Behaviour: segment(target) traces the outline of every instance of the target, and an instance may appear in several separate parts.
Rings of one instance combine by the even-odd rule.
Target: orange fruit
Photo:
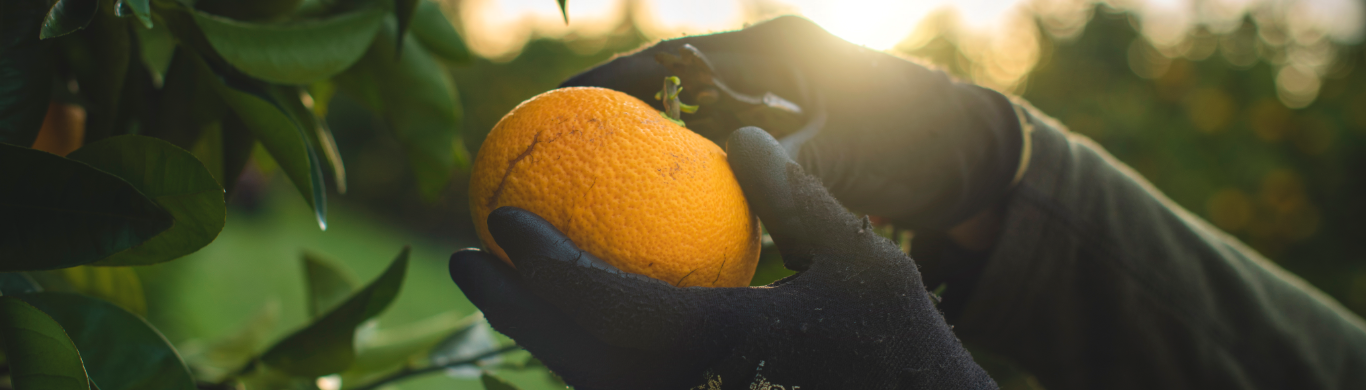
[[[638,273],[678,286],[738,287],[750,284],[760,252],[760,229],[727,162],[725,151],[712,142],[663,117],[658,110],[627,94],[604,88],[569,87],[550,91],[526,100],[502,118],[485,139],[475,159],[470,186],[471,209],[480,239],[492,253],[512,264],[488,232],[487,216],[501,206],[516,206],[540,215],[588,252],[626,272]]]

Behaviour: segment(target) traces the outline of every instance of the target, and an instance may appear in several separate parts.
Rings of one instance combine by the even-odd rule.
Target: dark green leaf
[[[97,13],[99,1],[95,0],[58,0],[51,8],[45,17],[40,34],[40,40],[62,36],[84,28],[92,21]]]
[[[320,228],[326,229],[326,195],[322,172],[322,163],[311,143],[305,120],[312,125],[311,116],[296,117],[294,113],[301,111],[294,106],[301,106],[297,92],[290,95],[293,88],[267,84],[248,79],[233,80],[220,73],[202,70],[209,69],[203,59],[197,56],[186,56],[196,61],[201,70],[200,75],[213,85],[223,99],[279,165],[313,209]]]
[[[480,376],[481,382],[486,390],[519,390],[518,387],[503,379],[496,376],[492,373],[488,371],[483,371]]]
[[[404,148],[421,193],[427,200],[434,200],[446,186],[455,169],[467,164],[468,158],[460,133],[462,114],[453,82],[439,63],[421,46],[411,41],[405,43],[405,55],[396,60],[391,56],[394,28],[388,26],[381,32],[364,58],[337,79],[344,91],[358,96],[358,100],[381,114]]]
[[[444,60],[459,64],[466,64],[470,62],[470,53],[463,40],[442,10],[440,5],[432,1],[418,0],[418,7],[412,21],[411,31],[413,36],[426,48],[433,54]]]
[[[171,214],[175,220],[174,227],[139,245],[93,264],[106,266],[154,264],[173,260],[196,251],[214,240],[225,224],[226,212],[222,188],[198,159],[187,151],[160,139],[135,135],[125,135],[91,143],[67,156],[124,179]]]
[[[146,303],[140,279],[131,267],[102,267],[80,266],[57,270],[32,272],[31,276],[41,285],[43,291],[77,293],[104,299],[138,315],[146,315]]]
[[[562,12],[562,14],[565,24],[568,24],[567,5],[567,0],[557,0],[557,1]]]
[[[139,317],[103,300],[77,294],[44,292],[24,295],[19,298],[45,312],[63,327],[80,352],[90,379],[101,390],[164,389],[172,390],[195,390],[194,381],[177,353],[160,333]]]
[[[23,146],[31,146],[36,138],[46,114],[52,86],[52,57],[50,41],[39,41],[40,24],[48,10],[48,2],[44,0],[7,0],[0,3],[0,142]]]
[[[132,11],[134,16],[138,19],[142,26],[149,29],[153,28],[149,0],[117,0],[116,14],[121,17],[126,16],[122,10],[122,6],[125,6]]]
[[[49,316],[38,309],[16,298],[0,296],[0,347],[10,359],[9,372],[10,380],[15,390],[86,390],[90,388],[81,356],[76,347],[61,326]]]
[[[6,273],[0,273],[0,295],[13,295],[30,293],[43,291],[37,281],[26,273],[22,272],[8,272]]]
[[[306,84],[330,77],[346,69],[364,54],[376,32],[383,23],[386,12],[382,7],[370,6],[330,18],[279,24],[263,24],[238,21],[201,12],[193,12],[194,19],[215,51],[228,63],[250,76],[270,82],[284,84]]]
[[[332,261],[324,259],[318,254],[305,251],[302,257],[308,291],[308,307],[310,316],[315,319],[348,298],[355,289],[355,281]]]
[[[172,216],[125,181],[84,164],[44,152],[0,143],[0,183],[13,190],[0,191],[0,232],[0,271],[18,271],[56,269],[91,263],[135,246],[170,228],[173,222]]]
[[[320,376],[340,372],[350,366],[355,359],[354,334],[357,326],[380,313],[392,302],[401,287],[408,261],[410,249],[405,247],[384,273],[364,288],[358,291],[343,303],[304,328],[292,334],[273,346],[262,355],[261,361],[275,369],[299,376]]]
[[[394,0],[394,12],[397,23],[397,36],[396,47],[397,49],[396,56],[400,56],[404,40],[415,12],[418,6],[418,2],[423,0]]]

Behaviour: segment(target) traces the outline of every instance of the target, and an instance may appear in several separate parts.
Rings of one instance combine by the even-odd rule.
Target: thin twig
[[[349,390],[372,390],[380,387],[390,382],[401,380],[409,377],[416,376],[439,371],[449,368],[460,366],[473,364],[478,361],[489,357],[521,348],[515,345],[510,345],[485,352],[469,359],[416,369],[405,369],[363,386]]]

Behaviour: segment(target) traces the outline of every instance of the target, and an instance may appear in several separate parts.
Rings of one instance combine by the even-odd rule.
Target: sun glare
[[[658,38],[731,30],[774,16],[773,10],[799,14],[811,19],[834,34],[852,42],[879,50],[889,49],[911,34],[921,20],[935,11],[947,7],[954,8],[967,27],[989,27],[1000,21],[1002,14],[1021,0],[944,0],[923,2],[888,0],[787,0],[762,4],[767,11],[755,11],[754,3],[740,0],[696,0],[692,1],[645,0],[638,2],[635,16],[645,34]],[[514,54],[530,36],[558,37],[570,32],[585,35],[604,32],[618,20],[624,7],[623,0],[569,0],[570,23],[565,25],[554,0],[464,0],[459,2],[464,26],[472,49],[484,57],[497,58]]]
[[[660,39],[736,29],[786,13],[805,16],[832,33],[851,42],[878,50],[914,51],[936,36],[951,40],[967,62],[958,64],[974,83],[1019,94],[1027,76],[1040,60],[1040,33],[1063,39],[1073,38],[1090,19],[1093,6],[1100,2],[1129,12],[1141,33],[1128,50],[1136,72],[1145,77],[1159,77],[1168,61],[1179,56],[1199,60],[1213,54],[1216,46],[1192,44],[1196,32],[1224,34],[1241,27],[1249,14],[1257,23],[1281,26],[1268,30],[1279,34],[1260,33],[1263,43],[1282,48],[1287,55],[1275,65],[1279,97],[1288,107],[1301,107],[1313,101],[1337,54],[1332,42],[1351,43],[1366,37],[1362,3],[1358,0],[830,0],[568,0],[570,22],[566,25],[554,0],[436,0],[458,5],[463,34],[474,53],[498,62],[513,59],[531,37],[566,38],[572,48],[586,52],[601,49],[601,41],[576,37],[598,37],[615,30],[628,15],[648,38]],[[1255,51],[1241,54],[1218,43],[1220,54],[1239,64],[1257,60]]]

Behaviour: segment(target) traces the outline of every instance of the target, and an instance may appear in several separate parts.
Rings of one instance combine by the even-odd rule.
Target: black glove
[[[681,116],[689,128],[718,142],[742,126],[759,126],[773,133],[806,170],[818,177],[836,198],[855,211],[889,218],[904,228],[945,230],[1003,198],[1019,166],[1023,139],[1013,105],[998,92],[954,81],[944,74],[891,55],[863,48],[833,36],[806,19],[785,16],[738,31],[668,40],[633,54],[623,56],[569,79],[561,86],[598,86],[619,90],[651,103],[665,76],[677,75],[683,80],[682,103],[701,105],[696,113]]]
[[[452,255],[449,272],[469,300],[482,310],[493,327],[512,338],[576,388],[615,389],[762,388],[765,383],[789,389],[982,389],[996,386],[958,342],[926,293],[914,263],[894,244],[874,233],[868,220],[854,217],[826,192],[818,180],[805,174],[772,137],[756,127],[736,131],[727,142],[730,163],[749,202],[769,231],[787,266],[800,273],[763,288],[680,288],[646,277],[622,272],[578,248],[548,222],[525,210],[503,206],[489,215],[489,231],[517,266],[515,270],[488,253],[468,249]]]

